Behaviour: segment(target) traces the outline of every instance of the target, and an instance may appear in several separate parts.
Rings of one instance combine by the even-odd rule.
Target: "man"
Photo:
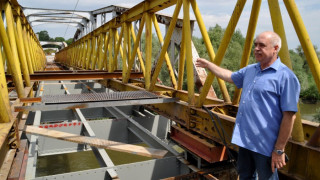
[[[248,66],[236,72],[232,72],[222,68],[204,59],[198,58],[195,66],[206,68],[220,78],[228,82],[234,83],[239,88],[243,88],[242,93],[231,142],[239,146],[238,163],[238,172],[241,180],[246,179],[254,179],[257,172],[259,180],[270,179],[278,179],[277,169],[281,168],[286,165],[284,150],[292,130],[300,91],[300,85],[298,79],[290,69],[281,62],[278,53],[281,47],[281,39],[276,33],[268,31],[258,35],[254,43],[254,53],[257,63]]]

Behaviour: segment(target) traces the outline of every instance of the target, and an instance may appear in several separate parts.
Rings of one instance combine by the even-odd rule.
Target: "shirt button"
[[[242,102],[245,103],[245,101]]]
[[[247,92],[250,93],[250,90]]]
[[[253,81],[254,84],[256,81]]]

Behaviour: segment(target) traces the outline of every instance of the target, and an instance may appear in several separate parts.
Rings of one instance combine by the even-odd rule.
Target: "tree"
[[[64,42],[66,40],[62,37],[55,37],[54,41],[57,42]]]
[[[44,31],[41,31],[35,34],[38,34],[39,38],[39,41],[49,41],[50,39],[50,37],[47,31],[46,30],[42,30]]]

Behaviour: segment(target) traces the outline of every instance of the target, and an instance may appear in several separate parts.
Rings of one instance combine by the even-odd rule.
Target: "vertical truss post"
[[[7,15],[6,16],[7,23],[8,27],[8,37],[7,35],[5,27],[3,21],[1,13],[0,14],[0,35],[4,50],[5,50],[6,56],[8,60],[9,67],[13,77],[13,80],[15,84],[18,96],[20,98],[25,96],[20,66],[19,61],[17,56],[16,47],[14,43],[13,45],[13,40],[15,43],[14,36],[12,16],[11,17]],[[9,3],[7,3],[6,6],[6,14],[12,11]],[[15,50],[15,54],[14,56],[12,50]],[[11,43],[11,48],[10,46]]]
[[[166,51],[165,55],[165,59],[169,73],[173,87],[175,88],[173,89],[177,89],[177,84],[174,72],[171,61],[170,60],[168,53]],[[162,47],[164,40],[163,42],[163,37],[160,30],[158,22],[156,18],[156,16],[154,13],[152,16],[152,20],[158,37],[159,41]]]
[[[254,36],[258,19],[259,14],[261,5],[261,0],[257,0],[253,1],[248,28],[245,43],[242,56],[240,65],[240,69],[248,65],[249,61],[249,57],[251,52],[252,44],[253,44]],[[234,105],[239,104],[240,98],[241,93],[242,89],[238,89],[236,86],[235,89],[233,100],[232,103]]]
[[[11,114],[9,99],[7,85],[6,81],[4,68],[2,60],[3,60],[2,53],[0,49],[0,123],[6,123],[10,121],[10,112]]]
[[[110,52],[108,49],[109,45],[110,37],[111,39],[110,33],[110,31],[107,36],[106,34],[106,37],[104,47],[104,62],[105,60],[104,65],[104,69],[107,70],[108,70],[108,52]]]
[[[292,66],[290,58],[285,31],[283,23],[280,9],[278,1],[272,0],[268,0],[269,8],[273,26],[274,31],[280,35],[282,42],[281,51],[280,49],[279,56],[281,57],[281,61],[285,64],[292,70]],[[298,111],[296,114],[296,118],[293,126],[292,135],[292,139],[299,142],[303,142],[304,140],[304,136],[301,118],[300,108],[298,103]]]
[[[89,69],[90,60],[92,52],[92,43],[93,45],[92,40],[93,42],[92,37],[89,37],[87,47],[87,55],[85,65],[85,69]]]
[[[246,2],[246,0],[238,0],[234,10],[227,27],[220,45],[216,56],[213,61],[216,65],[220,65],[222,61],[230,41],[235,29],[243,9]],[[200,94],[199,99],[197,103],[197,107],[201,107],[202,106],[207,95],[210,87],[214,79],[214,74],[210,72],[206,80],[201,93]],[[224,97],[225,102],[231,102],[230,98],[227,91],[223,91],[223,89],[226,89],[224,81],[218,79],[219,85]],[[211,62],[212,60],[210,56]]]
[[[115,48],[115,52],[113,62],[114,60],[114,67],[113,71],[117,69],[118,67],[118,58],[119,50],[121,50],[121,43],[124,31],[124,24],[121,28],[120,34],[119,36],[117,30],[115,36],[117,43],[117,44]],[[124,55],[120,52],[122,55],[122,56]]]
[[[194,78],[193,63],[192,58],[191,39],[190,19],[189,11],[190,5],[190,1],[188,0],[183,0],[183,12],[184,16],[183,21],[183,27],[185,31],[184,35],[186,51],[186,63],[187,75],[188,95],[188,101],[189,105],[193,106],[195,102],[194,91]]]
[[[29,70],[26,58],[25,50],[23,42],[22,31],[22,29],[20,17],[16,17],[16,23],[15,34],[17,47],[20,59],[22,69],[26,85],[26,86],[30,86],[31,85],[30,81]]]
[[[28,42],[26,32],[26,28],[24,25],[22,28],[22,37],[23,35],[22,43],[24,43],[24,49],[25,53],[28,66],[29,70],[29,73],[32,74],[34,73],[33,68],[34,68],[32,62],[31,56],[30,55],[30,51],[28,46]]]
[[[144,17],[142,17],[142,19],[140,23],[139,31],[138,32],[137,37],[135,37],[135,35],[133,31],[133,28],[131,28],[131,31],[130,31],[133,37],[132,37],[134,42],[134,46],[132,51],[132,55],[130,57],[128,64],[128,69],[130,69],[126,72],[125,77],[123,81],[124,83],[128,83],[129,78],[131,73],[130,68],[131,70],[137,53],[137,51],[139,46],[142,33],[144,25]]]
[[[93,47],[92,53],[93,53],[91,57],[91,64],[92,62],[91,66],[91,69],[94,70],[95,70],[95,65],[97,52],[97,48],[98,38],[97,36],[93,36],[93,42],[92,49]]]
[[[145,45],[145,72],[145,89],[149,90],[153,90],[151,88],[151,73],[152,55],[152,14],[148,13],[146,13],[145,16],[146,25],[145,26],[145,36],[146,34],[145,40],[146,38]]]
[[[164,60],[165,54],[167,51],[170,41],[173,31],[176,25],[177,20],[182,4],[182,0],[178,0],[170,24],[167,32],[165,38],[163,45],[161,49],[160,55],[156,65],[155,69],[153,73],[152,78],[150,89],[151,90],[153,90],[155,86],[156,81],[159,74]],[[146,63],[148,60],[149,59],[146,59]]]
[[[319,92],[320,90],[320,67],[319,60],[309,36],[299,12],[294,0],[288,0],[284,1],[285,5],[292,22],[304,52],[311,71],[317,86]]]
[[[182,28],[182,37],[180,47],[179,61],[178,78],[178,83],[177,90],[182,90],[183,81],[184,77],[183,78],[184,73],[184,69],[185,63],[186,54],[185,51],[186,53],[185,38],[185,28]]]
[[[140,62],[140,66],[144,76],[145,76],[145,67],[144,62],[142,56],[142,54],[138,45],[137,52],[134,52],[137,54],[139,62]],[[140,22],[140,24],[139,31],[141,27],[141,32],[142,30],[143,32],[143,27],[145,22],[144,17],[145,16],[144,14]],[[136,42],[135,32],[133,28],[131,28],[131,32],[132,36],[134,42]],[[138,43],[139,41],[139,45],[141,41],[139,39]],[[141,24],[141,23],[143,23],[142,27]],[[143,18],[143,22],[142,21]]]

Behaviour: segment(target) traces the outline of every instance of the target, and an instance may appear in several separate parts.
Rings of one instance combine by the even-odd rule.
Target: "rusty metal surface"
[[[122,72],[115,72],[111,73],[105,72],[90,72],[76,73],[78,72],[72,73],[61,73],[53,72],[51,73],[42,73],[30,74],[30,80],[35,81],[55,80],[98,80],[107,79],[118,78],[122,78]],[[139,72],[133,72],[132,74],[131,72],[130,78],[134,78],[132,79],[139,78],[143,78],[143,74]],[[7,82],[11,82],[12,80],[12,76],[10,75],[6,75],[6,78]]]
[[[48,104],[64,103],[87,102],[105,101],[118,100],[125,100],[144,99],[157,98],[161,98],[161,97],[149,92],[145,91],[129,91],[127,92],[120,92],[100,93],[90,93],[76,94],[56,95],[46,95],[42,97],[42,102]]]
[[[192,152],[196,153],[196,154],[210,163],[212,163],[222,161],[227,159],[226,147],[222,146],[216,146],[195,135],[191,134],[190,132],[176,126],[171,126],[171,135],[170,137],[177,142],[185,147]]]

